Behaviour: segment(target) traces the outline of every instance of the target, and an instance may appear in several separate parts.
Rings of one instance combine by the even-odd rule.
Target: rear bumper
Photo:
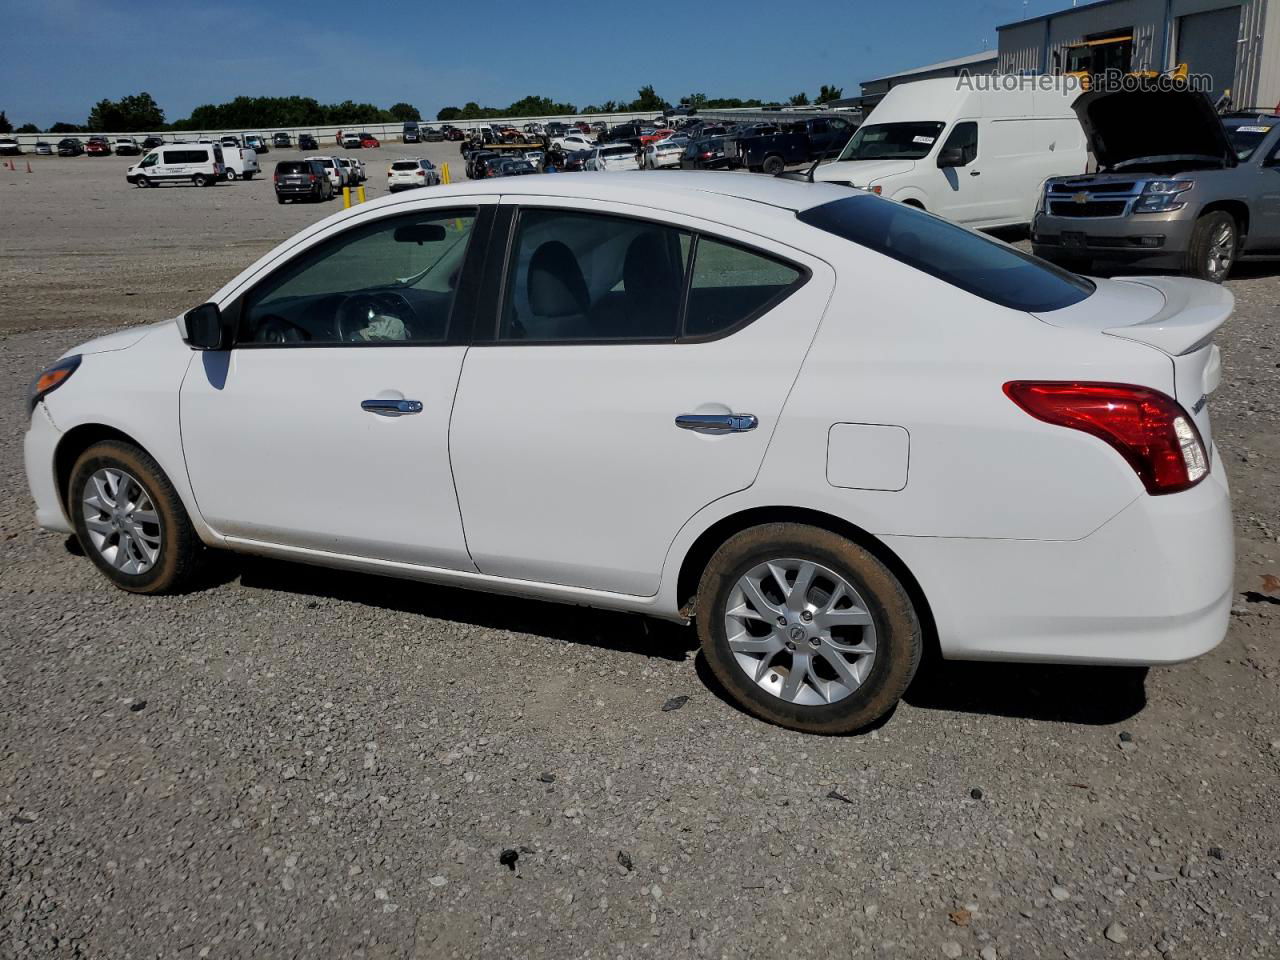
[[[1234,555],[1230,497],[1223,468],[1215,450],[1211,475],[1193,489],[1166,497],[1142,496],[1088,537],[1077,541],[1035,541],[891,537],[885,539],[914,573],[929,600],[937,625],[942,653],[946,658],[1145,665],[1176,663],[1202,655],[1221,643],[1227,628],[1232,597]]]
[[[44,403],[39,403],[33,412],[30,424],[24,438],[24,462],[29,488],[36,505],[36,523],[44,529],[70,534],[73,530],[64,510],[57,488],[54,456],[61,434],[47,413]]]
[[[1123,217],[1088,217],[1076,218],[1038,214],[1032,222],[1032,245],[1036,255],[1078,256],[1152,265],[1179,266],[1189,246],[1195,220],[1183,211],[1166,214],[1142,214]]]

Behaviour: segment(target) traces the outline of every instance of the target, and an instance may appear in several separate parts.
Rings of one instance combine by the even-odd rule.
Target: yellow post
[[[358,202],[362,204],[366,201],[366,194],[364,185],[360,185],[357,190]]]
[[[442,166],[442,180],[443,184],[447,185],[451,183],[449,167],[448,163],[444,163]]]
[[[343,206],[345,210],[351,207],[351,192],[349,186],[343,186]]]

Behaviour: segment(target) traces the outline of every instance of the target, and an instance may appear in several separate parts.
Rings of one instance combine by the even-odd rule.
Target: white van
[[[967,226],[983,228],[1030,223],[1046,178],[1086,173],[1088,161],[1085,134],[1071,105],[1082,91],[1073,77],[998,76],[922,80],[891,88],[835,160],[814,169],[814,180],[849,184],[921,208]]]
[[[251,180],[260,170],[255,149],[244,147],[232,147],[222,146],[225,165],[224,178],[228,180],[234,180],[238,179]]]
[[[161,146],[150,152],[138,163],[128,168],[126,175],[127,181],[140,187],[157,186],[161,183],[188,181],[197,186],[212,186],[222,179],[225,171],[223,149],[220,145],[204,143],[182,143]]]

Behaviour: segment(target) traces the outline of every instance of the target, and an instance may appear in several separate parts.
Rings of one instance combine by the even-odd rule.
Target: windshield
[[[1027,312],[1046,312],[1064,308],[1087,298],[1094,291],[1093,283],[1001,242],[906,205],[864,194],[815,206],[796,215],[803,222],[891,258],[998,305]]]
[[[1229,141],[1238,161],[1248,160],[1258,146],[1271,130],[1273,125],[1263,122],[1251,122],[1253,123],[1231,124],[1225,126]]]
[[[840,155],[838,160],[921,159],[928,155],[944,127],[944,123],[920,121],[862,125],[856,132]]]

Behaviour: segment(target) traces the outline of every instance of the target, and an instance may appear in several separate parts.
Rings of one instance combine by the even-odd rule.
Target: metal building
[[[999,72],[1009,74],[1087,72],[1115,69],[1125,73],[1143,71],[1167,72],[1185,63],[1189,72],[1212,76],[1212,99],[1229,92],[1233,106],[1275,107],[1280,101],[1280,0],[1102,0],[998,27]]]
[[[959,76],[963,70],[971,74],[993,74],[997,72],[997,51],[984,51],[900,72],[860,83],[861,96],[842,102],[851,105],[873,106],[893,87],[913,81],[942,77]],[[1279,5],[1280,0],[1272,0]]]

